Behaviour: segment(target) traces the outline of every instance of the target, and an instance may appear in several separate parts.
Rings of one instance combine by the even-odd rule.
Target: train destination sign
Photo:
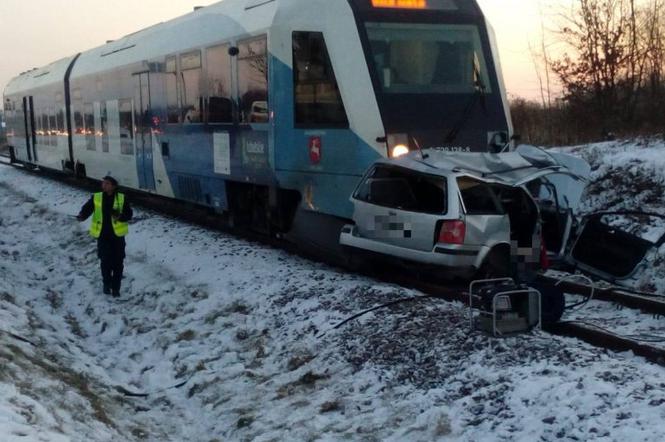
[[[437,10],[457,10],[454,0],[371,0],[372,6],[376,8],[410,9]]]

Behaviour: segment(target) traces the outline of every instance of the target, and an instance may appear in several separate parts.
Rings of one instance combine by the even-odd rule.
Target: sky
[[[204,0],[115,0],[111,2],[107,0],[0,0],[0,53],[2,57],[0,64],[0,91],[4,89],[9,80],[21,72],[100,45],[140,29],[184,14],[192,10],[194,6],[204,6],[215,2]],[[568,3],[572,0],[479,0],[497,35],[507,90],[510,95],[536,99],[540,96],[538,81],[529,45],[537,47],[541,44],[541,22],[549,29],[556,28],[554,7]]]

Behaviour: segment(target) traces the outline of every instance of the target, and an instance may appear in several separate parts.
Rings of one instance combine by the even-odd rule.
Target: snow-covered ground
[[[640,211],[665,215],[665,140],[661,138],[647,138],[636,140],[624,140],[565,148],[564,151],[581,156],[592,165],[592,173],[586,196],[582,202],[582,213],[590,213],[600,211]],[[642,290],[665,293],[665,245],[663,245],[650,265],[638,271],[631,281],[625,281],[626,285]],[[665,220],[652,217],[638,217],[631,223],[622,227],[653,243],[665,234]]]
[[[122,298],[116,300],[101,294],[94,240],[88,238],[85,227],[71,218],[88,196],[83,192],[5,166],[0,171],[0,440],[86,441],[135,440],[165,441],[292,440],[497,441],[578,440],[665,441],[665,369],[628,354],[613,354],[579,342],[538,332],[497,340],[469,331],[464,306],[431,300],[401,304],[369,314],[336,330],[331,327],[360,310],[417,293],[294,257],[282,251],[189,225],[138,209],[136,216],[143,220],[131,225]],[[127,397],[126,392],[148,394],[144,397]]]

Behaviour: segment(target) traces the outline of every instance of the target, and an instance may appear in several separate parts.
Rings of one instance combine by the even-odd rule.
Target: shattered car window
[[[458,184],[467,215],[505,214],[500,201],[490,184],[465,177],[458,178]]]
[[[444,214],[446,210],[446,183],[444,178],[424,174],[393,167],[376,167],[365,179],[354,196],[356,199],[382,206],[404,210],[434,214]]]

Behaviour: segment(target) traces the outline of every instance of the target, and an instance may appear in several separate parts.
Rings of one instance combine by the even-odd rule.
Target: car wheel
[[[359,272],[363,270],[365,266],[362,257],[356,250],[350,247],[343,246],[343,252],[345,264],[346,268],[353,272]]]
[[[487,279],[502,278],[511,276],[510,265],[510,253],[506,252],[506,251],[494,249],[488,254],[483,263],[476,273],[476,279]]]

